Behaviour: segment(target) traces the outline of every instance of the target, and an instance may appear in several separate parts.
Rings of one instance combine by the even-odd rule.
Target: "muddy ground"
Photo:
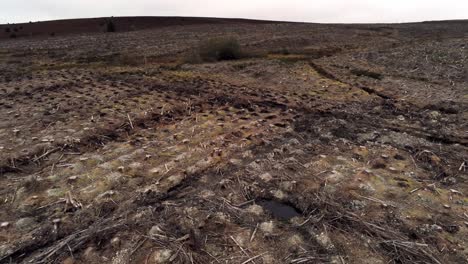
[[[137,31],[1,40],[0,47],[0,263],[338,263],[468,263],[468,257],[468,21],[392,25],[242,24],[214,24],[175,26]],[[183,58],[203,40],[221,36],[233,36],[255,57],[214,63],[188,64]]]

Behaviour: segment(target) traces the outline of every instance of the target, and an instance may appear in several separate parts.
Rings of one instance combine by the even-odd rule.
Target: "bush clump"
[[[189,58],[189,62],[195,63],[198,62],[211,62],[227,60],[233,60],[240,59],[244,57],[241,47],[237,39],[233,38],[214,38],[216,39],[211,39],[201,42],[196,50]]]

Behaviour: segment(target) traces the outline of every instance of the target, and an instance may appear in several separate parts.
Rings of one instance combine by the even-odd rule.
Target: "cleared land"
[[[468,21],[454,21],[393,25],[333,25],[224,20],[195,20],[179,18],[159,18],[159,23],[127,18],[116,22],[116,28],[127,32],[102,33],[103,20],[83,20],[79,23],[98,24],[88,32],[65,21],[21,25],[24,32],[35,32],[13,38],[1,27],[4,34],[0,47],[0,263],[369,263],[467,263],[468,257]],[[183,63],[201,41],[222,36],[234,37],[252,57],[239,60],[195,64]],[[65,32],[48,38],[50,29],[39,26],[54,25],[56,32]]]

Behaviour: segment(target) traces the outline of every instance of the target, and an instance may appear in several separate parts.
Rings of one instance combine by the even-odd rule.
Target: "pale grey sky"
[[[0,0],[0,23],[10,23],[57,19],[111,16],[190,16],[251,18],[277,20],[316,22],[348,23],[355,22],[401,22],[454,19],[468,19],[468,0],[234,0],[230,1],[214,0],[109,0]]]

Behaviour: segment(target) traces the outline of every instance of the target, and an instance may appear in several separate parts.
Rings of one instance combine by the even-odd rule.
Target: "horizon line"
[[[170,16],[150,16],[146,15],[128,16],[106,16],[84,17],[67,18],[47,19],[34,21],[6,23],[0,23],[1,26],[6,25],[26,24],[33,23],[39,23],[59,21],[76,20],[96,19],[105,18],[158,18],[156,17],[165,18],[189,18],[212,19],[219,19],[255,21],[273,22],[282,23],[292,23],[315,24],[345,25],[351,25],[360,24],[364,25],[369,24],[375,25],[384,24],[412,24],[417,23],[440,22],[457,22],[468,21],[468,18],[460,18],[446,19],[409,21],[397,22],[320,22],[288,20],[276,20],[256,18],[236,17],[224,17],[202,16],[182,16],[178,15]]]

